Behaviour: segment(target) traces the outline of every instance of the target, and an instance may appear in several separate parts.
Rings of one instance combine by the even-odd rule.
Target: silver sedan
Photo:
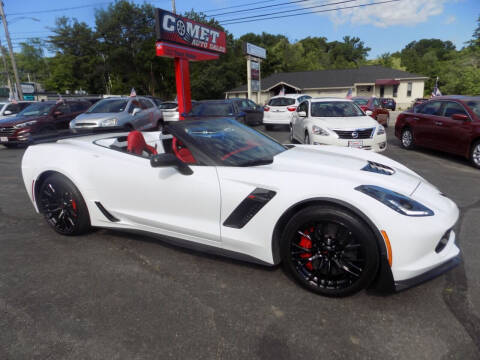
[[[70,122],[70,129],[84,129],[100,127],[117,127],[119,126],[139,130],[154,129],[158,128],[162,116],[161,112],[150,99],[142,97],[113,97],[101,100],[96,103],[84,113],[78,116]]]

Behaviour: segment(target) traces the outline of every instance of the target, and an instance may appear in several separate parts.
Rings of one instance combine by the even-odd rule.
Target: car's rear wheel
[[[63,235],[79,235],[86,232],[90,229],[90,219],[87,207],[81,194],[74,184],[67,178],[59,174],[54,174],[47,177],[42,183],[39,188],[37,198],[37,204],[40,211],[44,216],[48,224],[57,232]]]
[[[478,141],[473,144],[470,155],[470,160],[472,165],[477,168],[480,168],[480,141]]]
[[[410,128],[406,128],[402,130],[401,137],[401,143],[404,148],[410,150],[414,148],[414,142],[413,133],[411,129]]]
[[[332,206],[312,206],[302,210],[292,217],[285,228],[281,242],[282,260],[285,267],[302,286],[320,295],[338,297],[350,295],[365,288],[374,280],[379,264],[379,253],[374,234],[361,220],[348,211]]]

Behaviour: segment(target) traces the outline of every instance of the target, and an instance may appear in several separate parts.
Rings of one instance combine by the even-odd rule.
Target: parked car
[[[396,103],[394,99],[392,98],[380,98],[380,103],[382,107],[394,111],[396,110]]]
[[[319,145],[332,145],[352,147],[380,152],[385,150],[387,144],[386,135],[384,127],[375,120],[365,114],[353,101],[344,99],[324,98],[317,99],[313,98],[302,102],[293,113],[290,128],[290,141],[297,141],[301,143]]]
[[[17,102],[1,102],[0,105],[0,120],[3,119],[13,116],[14,116],[24,109],[26,107],[32,103],[31,101],[19,101]]]
[[[64,100],[60,101],[52,101],[34,102],[25,108],[14,117],[8,118],[0,121],[0,143],[8,147],[28,143],[31,135],[42,134],[53,132],[57,130],[67,129],[71,120],[88,109],[90,105],[88,101],[72,100]]]
[[[249,99],[239,98],[231,98],[230,100],[234,101],[238,109],[246,114],[246,125],[259,125],[263,123],[264,110],[263,106],[257,104],[253,101]]]
[[[259,124],[262,111],[261,107],[249,108],[248,112],[239,107],[243,104],[236,99],[227,99],[223,100],[210,100],[198,101],[193,104],[191,111],[187,114],[185,114],[185,119],[198,119],[207,118],[228,117],[233,118],[240,122],[250,125]],[[251,106],[247,102],[247,106]]]
[[[165,102],[160,103],[159,108],[162,112],[162,118],[164,122],[169,123],[167,122],[177,121],[179,120],[179,116],[178,105],[177,101],[165,101]],[[197,101],[193,100],[191,101],[192,105]]]
[[[390,115],[389,114],[389,110],[382,108],[379,98],[373,97],[363,97],[360,96],[356,97],[351,98],[366,114],[370,116],[376,120],[385,127],[388,127],[388,123]]]
[[[403,165],[379,154],[340,147],[303,145],[285,146],[259,132],[232,119],[214,118],[210,119],[175,122],[168,125],[168,135],[158,132],[105,133],[57,141],[30,146],[22,158],[22,175],[28,196],[36,210],[43,215],[48,225],[59,234],[71,236],[88,232],[92,226],[147,233],[180,245],[220,253],[270,266],[282,263],[296,281],[310,291],[327,296],[346,296],[367,288],[388,291],[402,290],[437,276],[460,262],[460,249],[456,246],[454,227],[459,217],[459,211],[455,203],[424,179]],[[73,246],[70,240],[62,246]]]
[[[397,118],[395,129],[395,136],[401,140],[402,146],[407,149],[412,149],[417,145],[455,154],[468,158],[475,167],[480,168],[480,96],[473,97],[465,96],[443,96],[434,98],[420,105],[414,110],[410,109],[400,114]]]
[[[143,130],[150,129],[156,129],[160,125],[161,117],[161,112],[152,100],[139,96],[137,97],[116,97],[106,98],[99,101],[91,107],[84,113],[74,119],[70,124],[70,129],[90,129],[98,127],[124,127]]]
[[[280,95],[272,97],[264,108],[264,113],[263,122],[267,130],[271,130],[274,125],[289,125],[291,121],[292,114],[296,109],[299,104],[304,100],[312,98],[311,96],[303,94],[288,94],[284,95]]]

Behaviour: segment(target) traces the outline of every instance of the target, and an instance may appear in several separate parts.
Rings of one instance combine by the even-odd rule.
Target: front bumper
[[[357,147],[364,150],[369,150],[375,152],[382,152],[386,150],[387,146],[387,140],[385,135],[377,135],[372,138],[362,139],[345,139],[335,138],[332,136],[323,136],[312,134],[311,139],[314,145],[333,145],[337,146],[350,147],[356,143]],[[359,145],[361,141],[361,145]]]

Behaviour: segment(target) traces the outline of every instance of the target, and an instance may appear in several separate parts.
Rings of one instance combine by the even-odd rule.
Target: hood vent
[[[378,163],[370,161],[367,162],[369,163],[360,170],[372,172],[385,175],[392,175],[396,172],[395,171],[394,169],[388,166]]]

